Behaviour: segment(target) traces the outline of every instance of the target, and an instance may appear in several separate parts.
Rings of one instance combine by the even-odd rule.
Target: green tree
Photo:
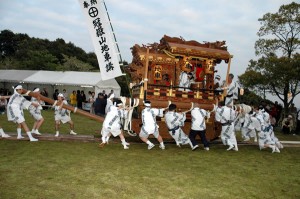
[[[14,55],[16,51],[17,47],[17,42],[15,36],[15,35],[12,31],[8,30],[2,30],[0,34],[0,51],[1,55],[0,59],[2,63],[3,62],[8,59],[11,59]]]
[[[268,13],[258,20],[262,24],[257,34],[259,36],[259,40],[255,44],[256,56],[262,55],[257,61],[251,60],[249,65],[245,73],[239,77],[242,84],[252,89],[253,91],[262,89],[275,95],[283,102],[286,115],[288,111],[288,106],[292,103],[296,95],[298,95],[300,91],[299,85],[300,77],[300,69],[299,55],[297,52],[300,47],[300,42],[299,38],[300,32],[300,5],[294,2],[287,5],[282,5],[277,13]],[[289,98],[289,93],[292,96]]]
[[[64,57],[64,61],[63,65],[59,66],[57,69],[57,70],[66,71],[92,71],[93,69],[93,67],[91,65],[80,60],[75,57],[68,57],[68,56],[63,54],[62,56]]]

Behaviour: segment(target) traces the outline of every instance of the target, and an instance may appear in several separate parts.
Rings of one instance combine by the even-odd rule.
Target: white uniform
[[[143,123],[139,136],[141,137],[148,138],[148,137],[151,133],[156,139],[159,135],[158,127],[159,129],[159,127],[156,122],[156,116],[163,117],[163,113],[164,109],[160,109],[148,107],[146,107],[142,112],[142,123]]]
[[[237,92],[236,84],[233,80],[228,86],[227,93],[225,101],[225,105],[228,106],[233,106],[233,99],[237,99],[236,96],[237,95],[236,90]]]
[[[23,110],[24,109],[28,109],[31,104],[31,102],[27,100],[20,94],[15,91],[14,90],[14,94],[11,96],[7,105],[7,113],[8,121],[12,121],[19,124],[25,121]]]
[[[184,87],[189,88],[191,83],[187,73],[188,72],[182,71],[179,78],[180,79],[179,86],[180,87]],[[181,91],[185,90],[186,91],[190,91],[190,89],[179,88],[178,90]]]
[[[37,107],[32,106],[34,105],[29,106],[29,111],[33,118],[38,121],[39,120],[41,120],[43,118],[41,114],[41,110],[43,109],[40,103],[36,98],[32,97],[31,100],[31,102],[33,102],[37,104],[39,104],[39,106]]]
[[[233,149],[238,150],[237,146],[237,142],[234,130],[234,121],[236,116],[236,112],[232,109],[226,106],[222,106],[217,108],[215,117],[216,121],[220,122],[222,124],[221,139],[224,145],[226,145],[230,146],[228,150],[235,148]]]
[[[102,128],[101,133],[103,137],[107,137],[109,134],[110,133],[115,137],[121,134],[122,124],[122,118],[126,118],[128,113],[127,111],[122,109],[118,109],[118,107],[112,106],[110,106],[110,107],[103,123],[103,127]]]
[[[165,115],[165,121],[168,128],[170,134],[173,138],[178,146],[180,146],[180,144],[184,145],[186,144],[190,144],[190,140],[186,134],[185,134],[181,128],[183,125],[184,127],[184,122],[186,119],[186,114],[184,113],[179,113],[172,111],[168,111]]]
[[[70,118],[68,110],[63,108],[61,109],[60,110],[60,106],[55,106],[55,121],[60,121],[64,124],[72,120],[70,119],[72,118]],[[67,105],[68,104],[66,100],[63,100],[62,104],[63,103]]]
[[[256,141],[256,133],[252,119],[251,115],[247,113],[246,113],[244,117],[244,121],[241,129],[242,133],[242,138],[243,136],[244,141],[249,141],[251,137],[254,137]]]

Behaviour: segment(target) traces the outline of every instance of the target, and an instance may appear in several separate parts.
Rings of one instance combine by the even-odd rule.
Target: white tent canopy
[[[92,88],[88,90],[93,90],[96,94],[105,90],[106,94],[107,93],[111,92],[109,91],[113,89],[116,97],[120,96],[121,89],[119,85],[115,79],[112,79],[103,81],[99,72],[86,72],[64,71],[48,71],[18,70],[0,70],[0,82],[4,83],[6,82],[15,83],[13,84],[19,83],[37,85],[43,84],[44,85],[51,85],[52,89],[69,87],[68,92],[70,93],[71,90],[79,90],[75,88],[70,88],[71,87],[79,87],[83,88],[87,87]]]

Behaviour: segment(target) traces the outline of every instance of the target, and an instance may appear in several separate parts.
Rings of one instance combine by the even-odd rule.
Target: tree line
[[[16,34],[9,30],[2,30],[0,33],[0,50],[1,54],[0,61],[0,68],[3,69],[36,70],[65,71],[92,71],[99,70],[96,54],[92,52],[88,53],[87,54],[84,50],[70,42],[66,43],[63,39],[59,38],[54,41],[50,41],[47,39],[43,39],[31,37],[26,34],[20,33],[16,33]]]

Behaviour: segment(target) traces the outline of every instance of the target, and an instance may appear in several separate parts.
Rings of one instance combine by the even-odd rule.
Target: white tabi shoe
[[[11,136],[7,134],[3,134],[2,136],[3,138],[7,138],[11,137]]]
[[[209,147],[205,147],[204,150],[209,151]]]
[[[104,142],[103,142],[99,144],[99,147],[102,148],[104,147],[106,143]],[[124,148],[125,148],[125,147],[124,146]]]
[[[34,138],[30,138],[30,141],[33,142],[35,142],[39,140],[35,138]]]
[[[41,135],[41,133],[37,130],[31,132],[35,134],[37,135]]]
[[[72,135],[76,135],[78,134],[73,131],[71,131],[70,134]]]
[[[198,145],[194,145],[196,146],[193,146],[192,151],[196,150],[196,149],[200,147]]]
[[[21,139],[25,138],[21,135],[22,136],[18,136],[17,139]]]
[[[152,143],[148,145],[148,150],[151,150],[155,145]]]
[[[159,148],[162,148],[160,149],[165,150],[165,146],[163,145],[164,146],[160,145]]]
[[[123,145],[124,147],[124,149],[129,149],[129,147],[125,145]]]
[[[234,147],[234,145],[230,145],[230,147],[226,150],[228,151],[233,149]]]

